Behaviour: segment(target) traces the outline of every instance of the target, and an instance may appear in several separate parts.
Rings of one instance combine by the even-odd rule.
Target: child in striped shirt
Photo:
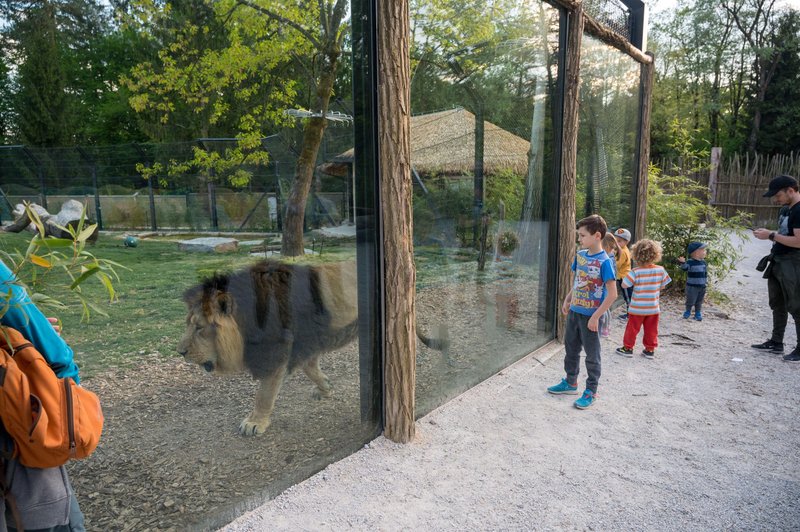
[[[632,357],[635,343],[640,329],[644,326],[644,335],[643,340],[644,350],[641,354],[648,358],[654,358],[656,348],[658,344],[658,325],[660,312],[659,303],[660,292],[672,280],[664,268],[656,264],[662,257],[662,249],[660,244],[652,240],[644,239],[636,243],[631,250],[633,259],[638,266],[630,271],[622,281],[622,287],[632,287],[631,299],[628,311],[629,316],[623,339],[623,346],[615,350],[619,354],[626,357]]]

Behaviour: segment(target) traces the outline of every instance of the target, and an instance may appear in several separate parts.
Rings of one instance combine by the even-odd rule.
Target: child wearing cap
[[[682,256],[677,258],[681,269],[687,272],[687,277],[685,289],[686,298],[685,305],[684,319],[688,319],[691,315],[692,307],[695,309],[694,319],[698,321],[702,321],[702,306],[706,290],[707,280],[707,263],[704,261],[707,254],[707,244],[700,242],[691,242],[687,248],[688,261]]]
[[[619,253],[615,256],[616,270],[616,275],[618,292],[621,293],[626,306],[625,313],[620,316],[621,319],[627,319],[628,308],[630,303],[632,288],[623,288],[622,281],[631,269],[631,255],[628,246],[631,239],[631,235],[630,231],[621,227],[614,232],[614,237],[620,249]]]

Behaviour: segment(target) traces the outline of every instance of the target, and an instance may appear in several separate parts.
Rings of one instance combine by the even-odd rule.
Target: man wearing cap
[[[768,278],[769,305],[773,312],[773,330],[770,339],[761,344],[755,344],[751,347],[781,354],[784,350],[784,335],[789,313],[793,317],[800,345],[800,192],[798,192],[798,182],[793,176],[781,175],[772,179],[764,197],[770,197],[774,203],[782,206],[779,214],[777,231],[761,228],[756,229],[752,232],[756,238],[763,240],[769,239],[774,242],[771,251],[772,257],[772,265]],[[793,351],[782,358],[786,361],[800,361],[800,350],[796,346]]]

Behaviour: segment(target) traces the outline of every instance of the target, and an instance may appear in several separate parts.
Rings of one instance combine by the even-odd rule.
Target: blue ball
[[[133,248],[137,247],[138,243],[138,239],[132,236],[126,236],[123,241],[124,246],[127,247]]]

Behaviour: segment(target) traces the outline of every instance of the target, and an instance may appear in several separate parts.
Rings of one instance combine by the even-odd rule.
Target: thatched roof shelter
[[[414,116],[411,117],[411,154],[413,167],[420,174],[466,175],[474,172],[475,116],[461,107],[450,110]],[[515,135],[485,120],[484,125],[484,174],[490,175],[509,168],[517,174],[526,174],[528,166],[529,141]],[[338,155],[320,166],[320,170],[329,175],[347,176],[347,166],[352,163],[354,150],[350,149]]]

